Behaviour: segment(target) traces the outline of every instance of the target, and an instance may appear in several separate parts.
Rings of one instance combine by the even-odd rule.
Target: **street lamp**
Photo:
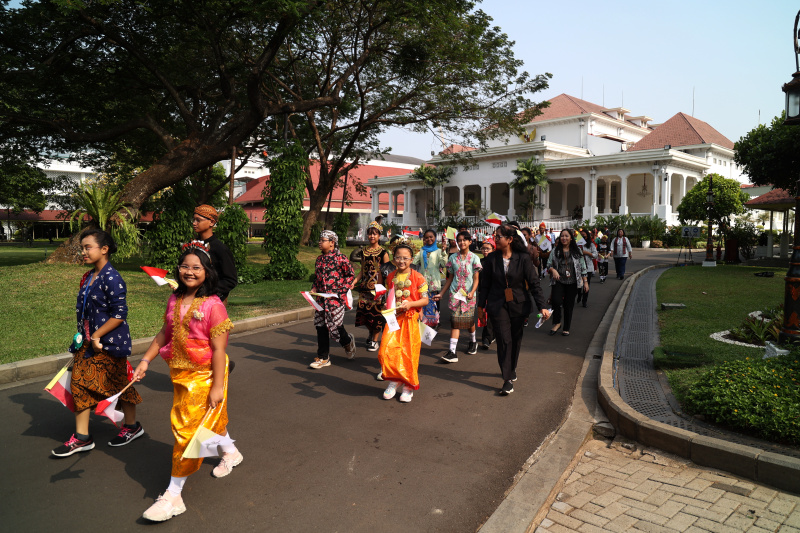
[[[800,12],[799,10],[795,20],[793,35],[793,44],[795,53],[796,65],[796,71],[792,76],[792,80],[783,85],[782,89],[786,94],[786,101],[785,105],[786,115],[784,125],[800,125],[800,60],[797,58],[800,53],[800,45],[799,41],[800,35],[798,32],[798,22],[800,19]]]
[[[703,263],[703,267],[716,267],[716,262],[713,256],[712,227],[712,215],[714,204],[713,181],[713,175],[709,177],[709,185],[707,193],[706,202],[708,214],[708,223],[706,253],[706,257]]]

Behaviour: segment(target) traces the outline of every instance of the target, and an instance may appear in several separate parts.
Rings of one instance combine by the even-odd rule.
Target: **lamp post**
[[[713,176],[709,176],[709,187],[707,193],[707,200],[706,202],[708,214],[708,223],[706,253],[706,257],[702,265],[705,267],[716,267],[716,262],[713,256],[712,227],[712,215],[714,204],[713,181]]]
[[[784,319],[779,338],[780,344],[800,344],[800,296],[800,216],[800,179],[796,184],[797,192],[795,198],[795,221],[792,256],[787,274],[785,278]],[[796,63],[796,71],[793,75],[791,81],[783,86],[782,90],[786,93],[786,112],[785,125],[800,125],[800,62],[798,58],[800,51],[798,44],[798,21],[800,21],[800,10],[795,19],[793,34],[793,41]]]

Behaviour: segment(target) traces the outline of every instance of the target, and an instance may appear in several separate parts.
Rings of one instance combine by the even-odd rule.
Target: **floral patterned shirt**
[[[473,310],[476,305],[476,298],[469,299],[465,302],[454,298],[454,295],[463,289],[464,293],[469,293],[473,289],[474,273],[483,270],[478,256],[468,251],[466,258],[462,258],[460,253],[455,253],[450,256],[446,264],[447,272],[453,276],[453,280],[450,285],[449,292],[449,308],[453,311],[467,312]]]

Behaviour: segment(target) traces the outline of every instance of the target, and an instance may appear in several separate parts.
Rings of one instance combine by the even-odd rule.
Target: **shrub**
[[[706,372],[694,386],[686,393],[684,407],[691,412],[704,415],[714,422],[776,441],[800,445],[800,365],[798,361],[799,353],[794,353],[776,358],[725,362]]]
[[[220,214],[217,225],[213,231],[216,237],[228,246],[232,253],[237,270],[242,270],[247,265],[247,253],[248,233],[250,222],[248,217],[241,205],[236,204],[226,206]]]
[[[652,240],[651,243],[651,248],[663,248],[665,247],[663,242],[660,240]]]
[[[349,213],[340,213],[335,216],[333,224],[333,230],[337,235],[340,248],[341,247],[345,247],[348,233],[350,227],[351,219]]]
[[[734,339],[752,344],[763,345],[768,341],[778,341],[781,327],[783,323],[783,303],[776,308],[763,311],[760,316],[748,316],[741,325],[731,330],[731,335]]]
[[[309,241],[308,244],[313,247],[319,240],[321,233],[323,230],[324,226],[321,220],[317,220],[312,225],[310,231]]]

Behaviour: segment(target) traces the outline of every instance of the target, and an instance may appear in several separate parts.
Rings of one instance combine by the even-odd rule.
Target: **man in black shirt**
[[[216,209],[209,205],[205,204],[195,207],[192,223],[193,229],[199,239],[209,246],[211,260],[219,279],[217,294],[226,305],[229,292],[238,284],[238,279],[236,267],[232,253],[228,247],[213,234],[213,228],[217,225],[218,215]]]

